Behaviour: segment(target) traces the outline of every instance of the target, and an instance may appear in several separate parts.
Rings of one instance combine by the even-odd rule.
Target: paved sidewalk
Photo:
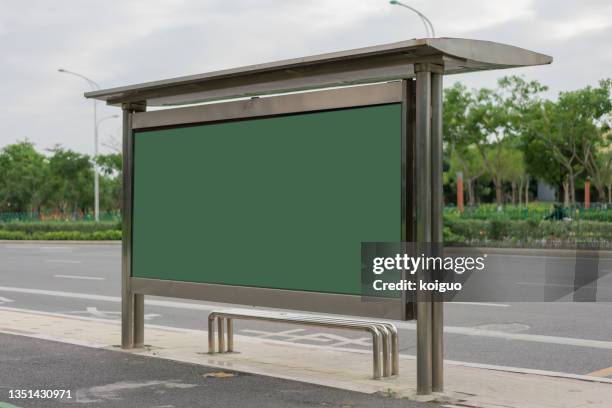
[[[400,377],[382,380],[370,380],[371,354],[295,344],[235,335],[235,343],[238,353],[207,355],[206,350],[207,340],[205,331],[185,330],[148,326],[145,331],[146,343],[152,345],[142,350],[136,350],[129,353],[155,357],[213,367],[269,376],[370,394],[379,393],[415,399],[415,360],[402,358]],[[471,407],[558,408],[592,407],[597,408],[610,408],[612,399],[612,383],[555,377],[535,374],[507,372],[452,364],[446,364],[446,394],[433,396],[434,400]],[[55,315],[12,311],[0,308],[0,331],[58,340],[95,347],[119,350],[116,345],[120,338],[120,328],[117,323],[92,319],[64,317]],[[206,323],[203,315],[202,326]]]
[[[389,407],[434,408],[438,405],[399,400],[379,395],[365,394],[309,384],[203,366],[74,345],[7,334],[0,334],[0,408],[4,408],[1,400],[19,407],[64,407],[77,404],[92,407],[159,407],[209,407],[213,408],[244,407],[280,408],[297,407]],[[12,390],[61,389],[71,391],[71,399],[9,399],[8,392]]]

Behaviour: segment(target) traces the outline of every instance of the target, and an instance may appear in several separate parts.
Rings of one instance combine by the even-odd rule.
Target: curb
[[[604,258],[603,254],[607,258],[612,258],[612,250],[600,250],[596,249],[592,250],[586,249],[566,249],[532,248],[510,248],[488,247],[468,247],[450,246],[443,249],[450,253],[463,251],[467,252],[472,251],[489,254],[510,255],[546,256],[555,256],[574,257],[583,252],[596,252],[599,256],[599,258]]]

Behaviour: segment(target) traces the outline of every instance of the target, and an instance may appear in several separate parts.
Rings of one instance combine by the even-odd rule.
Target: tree
[[[530,111],[533,105],[538,103],[540,93],[548,88],[535,81],[526,81],[519,76],[502,77],[498,82],[498,88],[494,90],[485,88],[473,93],[472,103],[468,109],[467,118],[467,132],[481,155],[486,169],[492,180],[495,187],[496,202],[500,207],[503,202],[503,192],[504,174],[507,165],[504,161],[504,149],[518,144],[517,138],[520,133],[525,113]]]
[[[473,206],[476,204],[475,181],[485,173],[485,169],[484,164],[480,155],[476,150],[474,146],[470,146],[463,148],[457,147],[451,151],[450,168],[451,175],[454,175],[458,172],[462,172],[468,197],[468,205]]]
[[[34,210],[39,211],[49,190],[45,187],[45,180],[48,169],[48,164],[45,157],[36,151],[33,144],[28,140],[7,146],[0,152],[0,210],[15,212],[28,212]]]
[[[484,168],[482,160],[475,148],[473,144],[474,136],[469,133],[467,117],[470,108],[474,102],[473,94],[461,83],[455,83],[454,85],[444,90],[443,132],[447,148],[450,152],[449,156],[451,178],[455,176],[457,172],[462,172],[468,197],[468,205],[475,206],[477,199],[475,189],[476,180],[484,174]]]
[[[605,201],[605,194],[604,190],[607,185],[608,174],[612,165],[612,156],[609,154],[612,122],[612,102],[610,98],[610,93],[612,86],[612,80],[600,81],[599,87],[595,88],[588,87],[582,90],[578,91],[582,94],[579,102],[587,106],[587,110],[582,119],[586,121],[585,128],[585,132],[592,132],[592,138],[585,137],[586,141],[583,145],[583,153],[579,160],[588,173],[594,186],[595,186],[598,192],[598,201]]]
[[[534,107],[528,121],[525,121],[526,132],[530,134],[529,140],[541,139],[542,144],[529,143],[529,149],[539,148],[542,156],[549,155],[562,170],[562,178],[567,202],[574,204],[575,200],[576,178],[587,169],[593,179],[597,178],[597,184],[602,182],[598,169],[596,156],[598,148],[601,147],[603,123],[605,117],[612,109],[610,98],[611,81],[600,81],[600,86],[595,88],[588,86],[579,90],[560,93],[557,102],[545,101]]]
[[[121,208],[122,186],[122,155],[119,153],[113,153],[105,155],[98,155],[96,162],[101,173],[100,182],[100,206],[109,210],[118,210]]]
[[[88,156],[57,146],[51,150],[52,154],[49,160],[50,176],[50,183],[55,191],[55,195],[54,199],[59,210],[63,212],[70,211],[76,216],[77,211],[87,212],[93,205],[93,183],[94,173],[92,163]]]
[[[518,196],[518,204],[521,205],[522,199],[523,186],[528,182],[528,177],[525,166],[523,153],[520,149],[506,147],[502,151],[502,160],[501,158],[502,166],[501,171],[503,180],[510,183],[512,189],[511,200],[513,205],[517,205],[517,194]],[[525,202],[527,202],[527,198],[526,196]]]

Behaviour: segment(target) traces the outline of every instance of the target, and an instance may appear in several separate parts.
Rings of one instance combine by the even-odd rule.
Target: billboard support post
[[[443,98],[443,76],[439,71],[431,74],[431,103],[432,107],[431,126],[431,165],[432,181],[432,242],[436,257],[440,254],[443,241],[443,143],[442,126]],[[443,348],[443,320],[444,304],[439,293],[434,295],[432,306],[432,392],[443,392],[444,387],[443,364],[444,353]],[[441,271],[435,271],[437,275]]]
[[[431,73],[429,64],[415,64],[416,82],[416,123],[415,146],[415,195],[416,233],[415,240],[418,244],[431,242],[431,117]],[[432,326],[431,316],[432,306],[426,293],[419,293],[416,307],[417,315],[417,393],[423,395],[430,394],[432,390],[432,344],[431,340]],[[419,279],[426,279],[424,270],[420,270],[418,274]]]
[[[130,282],[131,274],[131,266],[132,218],[133,160],[133,139],[132,120],[134,112],[144,112],[146,108],[146,103],[122,103],[123,119],[123,158],[122,173],[123,177],[122,204],[122,289],[122,309],[121,346],[125,349],[130,349],[136,347],[142,347],[144,343],[144,294],[135,294],[132,290]]]

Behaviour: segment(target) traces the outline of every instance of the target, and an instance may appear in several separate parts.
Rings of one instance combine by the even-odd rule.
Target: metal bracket
[[[414,71],[415,73],[422,72],[429,72],[439,74],[444,74],[444,66],[439,64],[435,64],[430,62],[421,62],[419,63],[415,63],[414,66]]]

